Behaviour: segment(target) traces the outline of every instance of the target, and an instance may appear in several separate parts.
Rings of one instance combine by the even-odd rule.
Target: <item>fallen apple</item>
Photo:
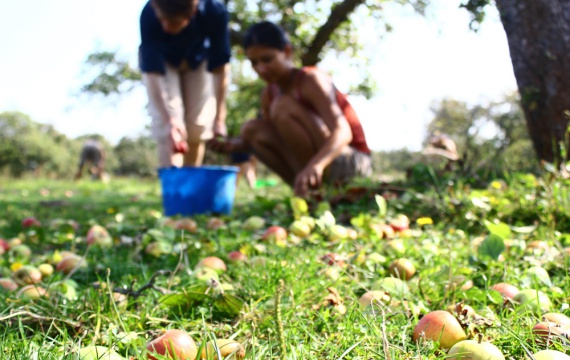
[[[154,355],[161,355],[168,358],[183,360],[195,360],[197,355],[197,347],[191,336],[183,330],[171,329],[166,331],[161,335],[148,343],[147,343],[146,348],[148,352],[148,359],[153,360],[158,360]]]
[[[566,355],[566,354],[556,350],[543,350],[533,354],[534,359],[537,360],[570,360],[570,356]]]
[[[529,311],[534,313],[538,313],[547,312],[551,306],[551,302],[548,296],[542,292],[534,289],[524,289],[517,294],[513,300],[520,304],[517,308],[517,312],[525,312]]]
[[[178,230],[182,230],[187,231],[191,233],[196,233],[198,228],[196,221],[190,218],[182,218],[177,220],[174,224],[174,228]]]
[[[552,312],[550,313],[546,313],[542,315],[542,319],[549,322],[560,325],[569,326],[570,326],[570,317],[566,316],[565,314]]]
[[[196,270],[205,267],[214,270],[219,273],[224,272],[228,269],[227,268],[225,262],[221,259],[217,257],[213,256],[209,256],[200,260],[196,265],[194,269]]]
[[[69,274],[76,269],[80,269],[87,268],[87,263],[85,259],[81,256],[74,254],[69,254],[64,257],[58,262],[56,266],[56,270],[65,274]]]
[[[493,344],[489,342],[470,340],[461,340],[451,347],[447,355],[446,359],[451,360],[505,360],[503,353]]]
[[[43,263],[39,265],[38,264],[38,269],[41,273],[42,274],[42,278],[48,277],[52,275],[54,271],[54,266],[48,263]]]
[[[3,252],[3,253],[8,251],[10,249],[10,245],[8,241],[4,239],[0,238],[0,247],[2,248]]]
[[[423,338],[433,341],[438,341],[441,348],[448,349],[460,341],[466,339],[467,337],[463,329],[457,319],[453,315],[446,311],[440,310],[436,310],[424,315],[419,321],[414,328],[412,339],[416,342]]]
[[[287,231],[286,229],[282,227],[277,225],[273,225],[266,229],[262,236],[262,239],[271,243],[280,244],[286,243],[287,239]]]
[[[365,308],[371,305],[378,304],[382,304],[384,305],[390,302],[390,296],[387,292],[380,290],[369,290],[360,297],[358,301],[361,307]]]
[[[233,360],[240,360],[244,358],[246,353],[244,347],[238,342],[233,340],[225,339],[217,339],[214,341],[208,341],[202,350],[200,354],[200,359],[208,360],[211,359],[218,359],[218,351],[222,359]]]
[[[233,263],[245,262],[247,260],[247,256],[245,254],[238,250],[234,251],[232,251],[228,253],[228,260],[232,262]]]
[[[13,279],[9,278],[0,278],[0,289],[1,289],[9,291],[13,291],[17,289],[18,287],[18,285]]]
[[[36,227],[40,227],[41,225],[41,223],[37,218],[33,217],[27,217],[22,220],[22,227],[27,228]]]
[[[48,294],[45,288],[42,287],[34,284],[30,285],[27,285],[23,287],[18,291],[17,296],[18,298],[29,299],[39,299],[44,297],[48,297]]]
[[[85,346],[87,347],[80,348],[77,354],[78,360],[125,360],[125,358],[121,356],[115,351],[104,346]]]
[[[88,231],[86,236],[86,240],[89,245],[97,245],[103,248],[110,248],[113,244],[113,240],[107,229],[100,225],[93,225]]]
[[[570,334],[570,327],[547,322],[540,322],[532,327],[532,332],[539,337],[540,342],[547,343],[551,344],[553,340],[558,339],[567,339]]]
[[[393,262],[389,265],[388,272],[391,276],[404,280],[408,280],[416,274],[416,269],[412,262],[408,259],[404,258],[400,258],[392,261]]]
[[[491,289],[499,292],[502,296],[507,298],[511,300],[513,300],[520,291],[517,287],[511,284],[507,283],[497,283],[492,286]]]
[[[371,224],[371,228],[374,233],[378,238],[383,239],[392,239],[395,235],[394,229],[389,225],[385,223],[378,223],[376,224]]]
[[[289,231],[293,234],[301,238],[305,238],[309,236],[311,233],[311,228],[309,224],[300,220],[296,220],[291,223],[289,227]]]
[[[219,229],[221,228],[225,228],[226,226],[225,222],[221,219],[216,217],[212,217],[208,219],[206,226],[207,229],[210,230],[214,231]]]
[[[327,237],[328,241],[334,242],[348,238],[348,231],[346,227],[338,224],[336,224],[331,226],[328,230],[328,235]]]
[[[387,241],[389,242],[384,243],[384,249],[387,254],[394,257],[399,257],[404,255],[406,249],[404,244],[402,240],[400,239],[394,239],[392,240]]]
[[[402,214],[397,214],[396,216],[389,221],[388,225],[393,228],[394,232],[401,232],[405,230],[409,229],[410,221],[408,217],[406,215]]]
[[[251,231],[257,231],[261,229],[265,226],[265,219],[259,216],[251,216],[244,221],[242,227],[244,230]]]
[[[166,255],[172,253],[173,249],[173,245],[166,241],[155,241],[150,243],[145,247],[145,253],[155,257],[161,257],[162,255]]]
[[[329,253],[322,256],[321,259],[323,261],[327,264],[332,266],[333,265],[337,265],[342,267],[346,265],[341,256],[335,253]]]
[[[11,246],[9,252],[8,250],[8,255],[16,260],[26,260],[30,258],[32,254],[32,250],[31,249],[28,245],[23,244],[19,244],[17,245]]]
[[[12,278],[19,284],[21,285],[36,284],[41,282],[42,278],[42,274],[39,269],[34,266],[30,265],[24,265],[17,270],[12,274]]]

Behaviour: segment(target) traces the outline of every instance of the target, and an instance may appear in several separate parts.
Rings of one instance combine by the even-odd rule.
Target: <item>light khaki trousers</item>
[[[164,101],[168,113],[172,119],[185,124],[188,135],[188,144],[190,148],[200,147],[204,141],[213,138],[213,124],[216,113],[216,102],[213,84],[213,75],[208,71],[205,60],[194,70],[184,67],[178,69],[166,63],[166,74],[160,78],[158,91],[151,91],[146,77],[143,72],[143,80],[147,88],[147,92],[149,97],[148,110],[152,120],[151,128],[153,137],[157,144],[159,167],[183,166],[183,154],[175,154],[169,137],[171,126],[167,119],[163,119],[157,107],[157,101]],[[154,98],[151,93],[160,94],[161,99]]]

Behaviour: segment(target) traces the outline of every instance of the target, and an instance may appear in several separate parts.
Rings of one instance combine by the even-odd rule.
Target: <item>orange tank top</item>
[[[335,87],[335,93],[337,102],[349,124],[352,134],[352,140],[349,145],[360,152],[367,154],[372,153],[367,144],[363,128],[357,115],[347,98],[346,95],[341,92]],[[301,91],[302,81],[305,75],[309,72],[317,70],[317,68],[312,66],[310,67],[304,67],[300,69],[299,76],[296,80],[296,83],[294,95],[295,99],[312,111],[315,112],[311,104],[304,100],[301,95]],[[274,99],[275,95],[278,91],[277,86],[273,84],[270,90],[271,97]]]

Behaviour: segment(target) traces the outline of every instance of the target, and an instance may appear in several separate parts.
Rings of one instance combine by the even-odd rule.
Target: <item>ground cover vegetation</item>
[[[430,184],[407,181],[384,183],[362,178],[345,188],[326,188],[306,200],[295,198],[284,184],[250,191],[241,183],[232,215],[162,216],[160,187],[156,180],[115,178],[108,182],[26,179],[2,181],[0,192],[0,304],[0,341],[5,359],[96,359],[96,351],[106,359],[159,359],[157,338],[167,330],[181,330],[192,337],[195,347],[183,355],[215,359],[231,346],[234,358],[317,359],[426,359],[457,358],[461,350],[495,354],[493,359],[524,359],[547,349],[564,353],[567,349],[568,271],[570,236],[570,183],[552,168],[542,174],[510,173],[501,179],[477,182],[457,176],[444,177],[434,170]],[[165,332],[177,347],[180,333]],[[534,358],[563,359],[549,355],[544,352]],[[218,346],[205,346],[216,339]]]

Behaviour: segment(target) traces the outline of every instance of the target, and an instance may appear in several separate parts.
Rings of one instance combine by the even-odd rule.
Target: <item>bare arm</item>
[[[227,136],[226,121],[227,112],[226,103],[226,98],[229,79],[229,64],[225,64],[217,68],[212,71],[214,78],[214,92],[217,105],[213,131],[215,136],[219,135],[223,136]]]
[[[302,193],[308,185],[319,186],[322,179],[322,174],[324,170],[342,151],[352,140],[352,133],[349,124],[337,102],[336,97],[336,91],[331,79],[327,76],[323,74],[313,73],[305,77],[302,89],[302,98],[309,102],[330,131],[330,135],[325,141],[321,147],[298,176],[296,182],[296,191]],[[312,179],[311,176],[317,176],[316,180]]]

